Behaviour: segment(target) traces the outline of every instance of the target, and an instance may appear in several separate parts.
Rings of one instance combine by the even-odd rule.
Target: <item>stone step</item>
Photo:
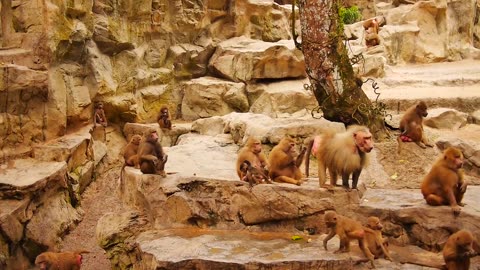
[[[392,237],[400,239],[407,236],[408,242],[414,242],[423,247],[430,249],[437,249],[442,246],[450,235],[458,230],[463,229],[469,230],[478,237],[480,237],[480,186],[468,186],[463,201],[465,205],[458,216],[454,215],[450,206],[431,206],[427,205],[419,188],[411,189],[394,190],[388,189],[368,189],[362,196],[359,207],[352,215],[363,217],[374,215],[383,220],[384,226]]]
[[[362,254],[355,240],[351,246],[351,252],[338,254],[333,252],[339,248],[339,241],[337,237],[328,242],[328,251],[323,248],[323,240],[326,235],[311,235],[305,234],[297,235],[288,233],[236,231],[226,230],[172,229],[166,230],[148,231],[140,234],[136,240],[136,244],[140,252],[140,259],[135,263],[135,267],[153,269],[257,269],[261,268],[278,269],[369,269],[366,257]],[[440,254],[431,253],[411,246],[392,248],[392,256],[395,262],[391,262],[381,259],[374,261],[378,269],[431,269],[410,263],[423,265],[435,268],[441,266],[443,259]],[[413,256],[403,256],[413,251],[417,254],[414,258],[406,259]],[[301,239],[293,240],[298,235]]]
[[[480,109],[480,93],[478,85],[480,84],[480,61],[476,60],[465,60],[456,62],[447,62],[416,65],[390,66],[386,71],[386,77],[375,79],[378,84],[380,94],[378,100],[384,102],[391,109],[396,110],[398,105],[400,110],[403,111],[417,101],[423,99],[432,107],[448,107],[457,109],[461,111],[468,112]],[[370,82],[366,82],[362,87],[369,98],[375,100],[377,97],[372,88]]]
[[[67,171],[67,165],[65,161],[40,161],[35,158],[11,160],[6,164],[0,165],[0,240],[4,257],[0,261],[6,264],[6,269],[16,269],[20,265],[28,264],[28,258],[34,258],[40,251],[57,246],[59,242],[67,229],[72,227],[81,220],[81,212],[73,206],[74,200],[67,185],[66,175]],[[29,243],[26,249],[25,243]]]
[[[90,125],[82,128],[74,132],[50,141],[38,146],[33,149],[33,157],[38,160],[45,161],[65,161],[67,164],[67,171],[69,176],[69,180],[73,180],[75,184],[74,190],[82,193],[93,179],[93,173],[94,169],[106,154],[107,150],[105,143],[92,139],[92,134],[90,133],[92,126]]]
[[[63,161],[42,161],[30,158],[28,159],[19,159],[11,161],[6,164],[0,165],[0,198],[5,199],[20,199],[33,193],[43,190],[47,185],[51,186],[53,181],[57,183],[55,185],[66,187],[65,179],[64,176],[67,170],[67,164]]]

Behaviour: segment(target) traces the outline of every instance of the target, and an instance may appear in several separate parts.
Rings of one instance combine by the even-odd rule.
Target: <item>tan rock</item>
[[[468,115],[453,109],[443,108],[436,108],[434,109],[430,109],[428,117],[424,121],[424,125],[434,128],[441,129],[459,129],[467,124]]]
[[[282,114],[287,113],[294,113],[301,110],[309,111],[319,105],[317,102],[311,91],[306,90],[304,86],[310,84],[308,80],[305,79],[301,80],[293,80],[265,83],[249,84],[247,87],[247,91],[252,101],[249,112],[256,113],[265,114],[272,117],[277,117]]]
[[[182,118],[188,120],[193,120],[207,117],[224,115],[234,111],[245,111],[248,107],[248,100],[245,91],[245,85],[242,83],[236,83],[219,79],[212,77],[202,77],[183,83],[182,87],[184,95],[181,103],[182,105]]]
[[[241,81],[245,82],[256,79],[302,78],[305,77],[305,65],[303,55],[295,46],[292,41],[283,40],[276,42],[267,42],[257,41],[243,37],[239,37],[230,39],[219,44],[209,63],[209,69],[220,76],[236,82]]]

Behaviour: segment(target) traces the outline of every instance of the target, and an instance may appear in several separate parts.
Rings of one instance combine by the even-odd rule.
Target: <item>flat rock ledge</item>
[[[47,247],[53,247],[58,244],[65,232],[81,220],[81,210],[74,207],[71,193],[67,186],[67,163],[63,161],[41,161],[33,159],[17,159],[2,165],[0,169],[0,269],[4,266],[8,269],[27,269],[29,265],[29,258],[33,258]]]
[[[384,232],[392,239],[402,244],[409,243],[414,243],[419,246],[431,250],[440,250],[443,246],[448,238],[452,233],[462,229],[470,230],[477,238],[480,237],[480,186],[468,186],[463,202],[466,204],[462,209],[459,215],[455,216],[449,206],[430,206],[426,204],[419,189],[403,190],[373,189],[367,190],[362,198],[358,209],[349,215],[356,216],[360,219],[373,215],[378,216],[384,223]]]
[[[339,243],[338,237],[328,242],[328,250],[324,250],[322,242],[326,235],[316,235],[266,232],[232,231],[188,229],[176,229],[174,230],[167,230],[147,231],[139,235],[136,242],[141,258],[134,264],[134,268],[143,269],[249,269],[334,269],[342,270],[349,269],[369,269],[366,257],[361,252],[356,244],[352,244],[351,252],[340,254],[333,253],[338,249]],[[395,247],[392,256],[396,262],[390,262],[379,258],[375,263],[378,269],[429,269],[431,268],[408,264],[403,253],[410,253],[415,247]],[[442,262],[442,256],[430,252],[414,249],[419,258],[427,258],[423,261],[419,260],[412,262],[426,266],[440,266]],[[293,240],[292,237],[298,237],[298,240]]]

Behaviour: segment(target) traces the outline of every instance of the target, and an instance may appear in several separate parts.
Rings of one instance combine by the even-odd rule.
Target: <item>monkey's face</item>
[[[416,110],[418,115],[423,117],[427,117],[428,116],[427,107],[426,103],[422,101],[423,102],[421,102],[416,106]]]
[[[133,135],[131,139],[131,143],[135,145],[139,145],[141,141],[141,136],[139,135]]]
[[[260,141],[256,141],[252,144],[251,148],[253,153],[258,154],[262,152],[262,149]]]
[[[370,132],[358,131],[358,132],[353,134],[355,142],[356,145],[359,150],[365,153],[370,153],[373,148],[373,140],[372,135]]]
[[[168,109],[166,108],[162,109],[161,110],[161,117],[164,118],[168,118]]]
[[[39,254],[41,255],[38,255],[35,261],[35,265],[39,267],[40,270],[46,270],[48,269],[50,265],[46,257],[47,256],[43,254]]]
[[[337,220],[337,216],[335,212],[326,212],[326,213],[324,217],[325,222],[326,226],[326,227],[331,228],[336,226]]]
[[[158,132],[154,131],[150,133],[147,138],[148,141],[153,143],[158,141],[158,137],[159,138],[157,133]]]
[[[368,227],[374,230],[381,230],[383,229],[383,225],[381,224],[379,219],[376,217],[369,217],[367,220],[367,227]]]
[[[458,149],[451,147],[450,147],[446,149],[444,153],[444,158],[447,162],[448,166],[452,168],[453,169],[459,169],[463,167],[463,165],[464,161],[462,152]]]

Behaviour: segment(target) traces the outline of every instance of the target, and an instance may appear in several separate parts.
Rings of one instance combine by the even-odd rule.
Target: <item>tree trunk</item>
[[[11,36],[12,24],[12,14],[11,1],[13,0],[1,0],[1,10],[0,15],[1,13],[2,37],[2,47],[8,47],[10,40]]]
[[[361,80],[355,76],[344,41],[343,26],[337,13],[340,6],[340,0],[296,0],[300,11],[301,33],[301,46],[305,59],[307,73],[309,77],[312,90],[326,120],[342,122],[348,125],[359,124],[368,126],[376,138],[385,136],[384,118],[379,108],[372,103],[361,88]]]

